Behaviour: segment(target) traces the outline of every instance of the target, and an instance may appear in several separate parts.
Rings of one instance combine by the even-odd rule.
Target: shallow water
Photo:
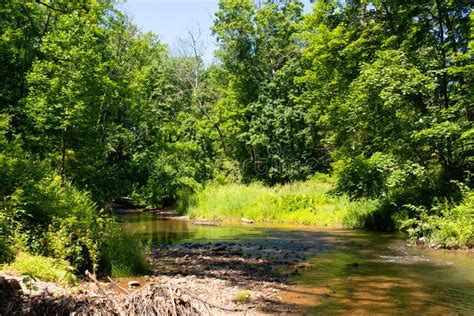
[[[378,314],[385,315],[418,313],[434,315],[474,315],[474,253],[466,251],[453,251],[433,250],[406,246],[405,235],[313,228],[301,226],[268,225],[264,226],[235,225],[214,227],[196,226],[184,221],[162,220],[149,214],[130,214],[123,217],[123,228],[130,233],[137,234],[144,241],[150,244],[214,241],[238,241],[249,244],[263,244],[269,249],[289,249],[302,253],[306,259],[297,271],[291,270],[297,276],[292,279],[294,285],[281,293],[284,302],[298,304],[302,310],[310,314]],[[286,268],[281,266],[282,273],[287,273]]]

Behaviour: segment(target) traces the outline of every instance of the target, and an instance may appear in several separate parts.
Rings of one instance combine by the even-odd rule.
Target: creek
[[[297,269],[282,264],[274,267],[283,274],[291,275],[289,282],[292,285],[280,292],[283,303],[295,304],[303,311],[310,314],[346,313],[357,314],[408,314],[412,313],[474,315],[474,252],[466,250],[436,250],[409,246],[403,234],[379,233],[351,230],[332,229],[285,225],[259,225],[231,224],[214,227],[194,225],[187,221],[175,220],[165,220],[147,213],[121,215],[124,230],[138,236],[148,245],[158,247],[171,244],[238,243],[252,249],[251,255],[263,259],[277,254],[293,257],[298,260]]]

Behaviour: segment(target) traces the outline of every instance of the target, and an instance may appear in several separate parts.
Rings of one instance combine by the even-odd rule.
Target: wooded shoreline
[[[5,272],[67,285],[89,273],[115,278],[142,275],[150,270],[147,253],[151,245],[136,235],[123,233],[121,221],[108,206],[132,203],[175,219],[173,210],[197,224],[212,226],[218,222],[232,220],[250,225],[271,222],[407,233],[408,242],[444,249],[471,249],[474,245],[474,2],[466,0],[381,1],[311,1],[309,11],[300,0],[277,1],[219,0],[210,30],[216,41],[215,62],[204,62],[205,46],[198,28],[191,30],[179,51],[163,42],[157,34],[142,31],[115,0],[50,0],[36,1],[12,0],[0,2],[0,269]]]

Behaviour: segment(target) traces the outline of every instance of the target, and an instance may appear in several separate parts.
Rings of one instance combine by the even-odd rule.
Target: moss
[[[250,299],[251,295],[251,292],[247,290],[244,290],[242,291],[234,297],[233,301],[238,302],[244,302]]]

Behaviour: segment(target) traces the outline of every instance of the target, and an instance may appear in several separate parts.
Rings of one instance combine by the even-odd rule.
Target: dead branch
[[[111,278],[108,276],[107,275],[108,280],[116,287],[126,294],[130,294],[130,292],[123,288]]]

